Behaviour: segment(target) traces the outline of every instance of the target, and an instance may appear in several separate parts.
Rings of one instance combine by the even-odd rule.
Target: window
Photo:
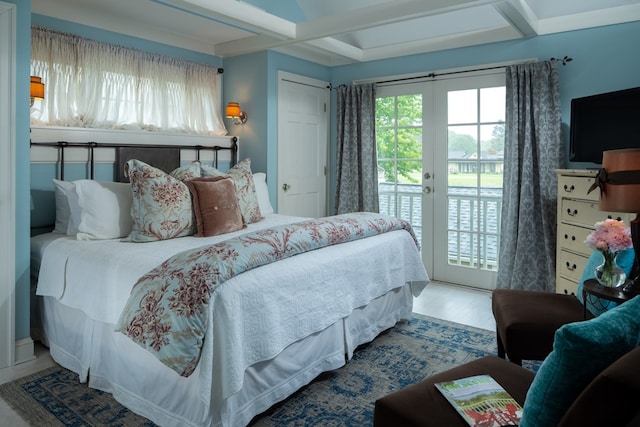
[[[220,113],[221,98],[220,93],[221,78],[216,67],[173,58],[99,42],[38,27],[32,27],[32,47],[31,74],[41,77],[46,86],[45,100],[36,104],[32,110],[31,118],[33,124],[98,128],[154,130],[217,135],[227,134]]]
[[[376,98],[376,139],[378,163],[379,198],[380,212],[407,220],[413,227],[417,237],[420,241],[422,228],[421,211],[422,131],[422,95],[416,94]]]

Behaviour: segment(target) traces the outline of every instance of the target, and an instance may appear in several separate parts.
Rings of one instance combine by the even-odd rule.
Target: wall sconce
[[[235,125],[237,125],[246,123],[247,119],[247,114],[241,110],[238,102],[229,102],[226,108],[226,118],[232,118]]]
[[[45,84],[41,82],[41,78],[36,76],[30,76],[30,107],[34,106],[33,105],[35,100],[44,100]]]

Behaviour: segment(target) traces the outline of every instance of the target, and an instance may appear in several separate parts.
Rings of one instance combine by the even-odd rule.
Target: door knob
[[[282,185],[282,188],[285,192],[289,190],[290,189],[290,185],[289,185],[285,183],[285,184]]]
[[[431,193],[432,190],[431,187],[427,186],[426,185],[423,189],[423,193],[427,194]]]

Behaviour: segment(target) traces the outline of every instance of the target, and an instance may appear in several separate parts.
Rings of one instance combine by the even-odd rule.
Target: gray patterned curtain
[[[547,61],[506,67],[506,113],[504,167],[504,186],[497,288],[523,289],[555,292],[556,222],[557,183],[555,170],[562,164],[561,120],[558,70],[554,61]]]
[[[341,86],[337,88],[337,169],[336,214],[361,211],[374,212],[379,212],[375,126],[375,83],[352,86]]]

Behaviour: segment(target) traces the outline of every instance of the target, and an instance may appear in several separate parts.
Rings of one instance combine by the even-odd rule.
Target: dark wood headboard
[[[200,151],[209,150],[214,152],[213,166],[218,168],[218,152],[230,151],[230,161],[231,167],[237,163],[237,137],[232,137],[232,146],[226,147],[216,145],[212,146],[200,145],[160,145],[138,144],[122,144],[87,142],[68,142],[64,141],[52,142],[31,142],[31,146],[45,146],[59,148],[60,180],[64,180],[65,154],[65,148],[71,147],[76,148],[87,148],[89,156],[90,179],[94,179],[94,149],[106,148],[116,149],[116,162],[117,172],[114,178],[122,182],[129,182],[124,176],[124,164],[129,160],[135,158],[162,170],[168,172],[180,166],[180,150],[196,150],[196,160],[200,160]]]
[[[143,147],[118,147],[116,150],[116,158],[117,178],[119,182],[130,182],[126,173],[125,166],[128,161],[132,159],[136,159],[156,168],[168,173],[172,171],[180,166],[180,149],[176,148],[166,148],[161,150],[153,148]]]

